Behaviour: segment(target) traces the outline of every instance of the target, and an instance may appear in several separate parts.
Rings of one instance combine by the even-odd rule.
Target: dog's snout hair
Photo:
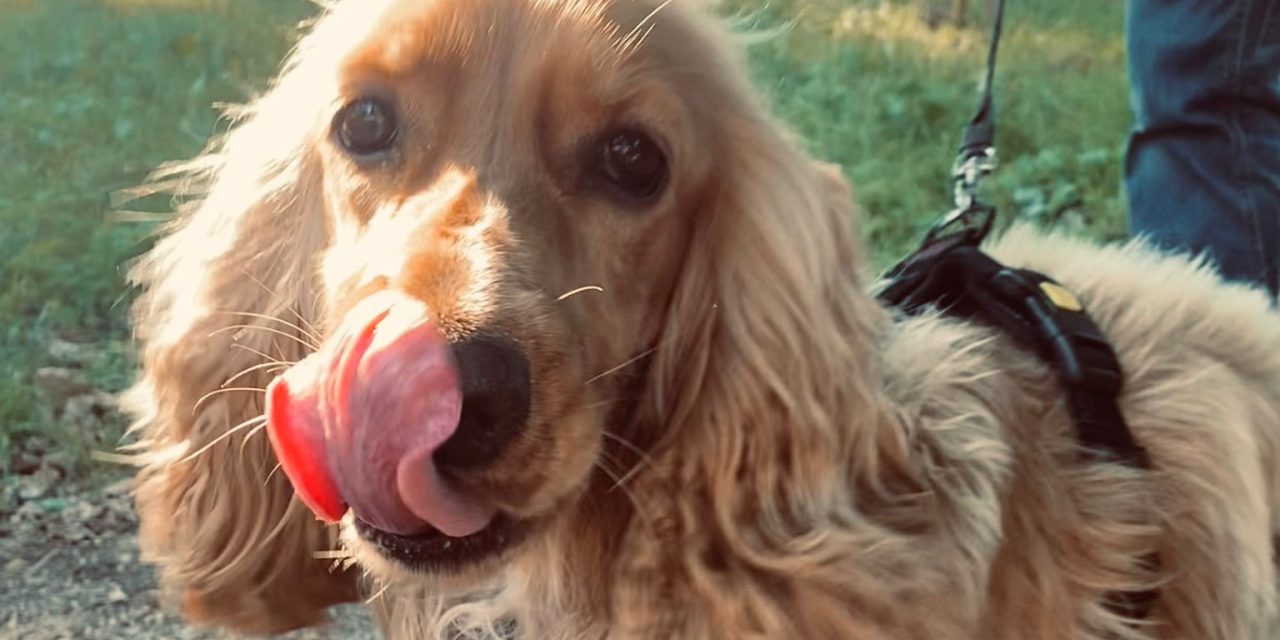
[[[503,246],[506,211],[502,204],[479,187],[472,171],[446,170],[421,192],[376,207],[347,207],[341,200],[331,205],[350,214],[333,216],[333,230],[323,258],[322,276],[331,295],[329,317],[339,317],[370,293],[385,288],[398,288],[429,305],[437,322],[450,335],[461,336],[481,328],[491,313],[490,302],[484,292],[492,287],[502,267]]]

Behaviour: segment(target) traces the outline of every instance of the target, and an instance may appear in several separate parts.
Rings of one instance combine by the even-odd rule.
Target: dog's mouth
[[[498,496],[475,482],[521,428],[528,416],[529,380],[527,360],[507,341],[489,338],[451,345],[438,333],[423,304],[403,294],[385,290],[359,303],[320,350],[292,366],[267,388],[267,431],[281,465],[300,499],[322,520],[338,523],[350,511],[356,533],[387,557],[415,570],[450,570],[492,555],[512,544],[523,527],[500,510]]]
[[[371,545],[382,557],[396,562],[409,570],[428,573],[453,573],[500,555],[524,539],[529,525],[499,512],[481,531],[460,537],[449,536],[434,527],[412,535],[399,534],[378,528],[357,517],[353,521],[353,529],[360,538]]]

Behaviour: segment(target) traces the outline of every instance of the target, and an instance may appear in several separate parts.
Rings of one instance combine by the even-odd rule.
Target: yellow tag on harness
[[[1069,311],[1078,312],[1083,311],[1083,306],[1075,295],[1066,288],[1051,282],[1042,282],[1039,286],[1042,291],[1050,300],[1054,305],[1061,309]]]

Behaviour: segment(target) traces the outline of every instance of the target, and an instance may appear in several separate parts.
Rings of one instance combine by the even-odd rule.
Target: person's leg
[[[1165,247],[1209,253],[1226,277],[1257,283],[1276,293],[1280,279],[1280,0],[1127,0],[1127,53],[1135,121],[1126,159],[1126,184],[1132,234],[1146,236]]]

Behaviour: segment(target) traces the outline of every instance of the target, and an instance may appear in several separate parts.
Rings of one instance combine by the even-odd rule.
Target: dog
[[[1280,319],[1263,292],[1223,282],[1204,261],[1161,253],[1139,241],[1111,247],[1017,226],[986,247],[1003,262],[1048,273],[1076,293],[1113,344],[1126,376],[1120,406],[1152,468],[1083,459],[1059,382],[1048,366],[997,331],[932,312],[906,318],[872,296],[876,280],[856,232],[851,190],[838,170],[810,157],[749,86],[739,38],[697,0],[343,0],[325,8],[268,91],[235,115],[236,125],[197,160],[159,175],[183,184],[189,202],[130,273],[141,292],[133,314],[142,370],[126,398],[142,453],[136,498],[145,559],[158,567],[164,594],[194,623],[267,634],[324,623],[330,605],[365,599],[387,637],[997,639],[1267,639],[1280,635],[1276,534],[1280,527]],[[1108,595],[1154,590],[1155,602],[1140,620],[1108,605]]]

